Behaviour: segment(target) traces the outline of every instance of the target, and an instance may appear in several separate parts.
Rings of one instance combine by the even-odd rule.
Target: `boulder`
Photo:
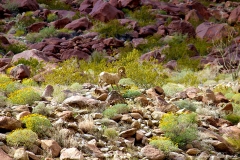
[[[135,133],[136,135],[137,128],[133,128],[126,130],[119,133],[119,136],[124,138],[128,138],[134,135]]]
[[[221,10],[215,9],[216,10],[212,10],[211,13],[214,18],[220,21],[222,21],[228,19],[229,15],[228,13]]]
[[[104,155],[103,154],[97,146],[96,140],[94,139],[90,141],[89,141],[86,146],[94,156],[95,157],[102,159],[103,159]]]
[[[91,55],[89,55],[86,53],[82,51],[75,49],[70,49],[63,51],[61,57],[60,56],[61,60],[71,59],[69,58],[75,57],[79,59],[80,60],[88,60],[90,56]]]
[[[187,4],[187,7],[192,10],[193,9],[195,9],[197,11],[197,15],[198,14],[205,19],[208,20],[211,16],[210,12],[208,10],[204,5],[197,1],[189,1],[191,2]]]
[[[95,0],[85,0],[80,4],[79,11],[84,14],[89,14],[92,10],[94,1],[97,1]]]
[[[165,59],[164,55],[161,54],[161,49],[156,49],[158,50],[154,50],[144,54],[143,53],[139,59],[141,62],[146,61],[150,61],[154,60],[155,62],[160,63],[164,61]]]
[[[30,69],[28,68],[29,67],[23,64],[19,64],[13,68],[10,72],[10,75],[16,80],[21,80],[25,78],[29,78],[30,76]]]
[[[239,23],[240,21],[240,6],[238,6],[238,7],[232,10],[230,14],[228,19],[228,23],[232,25],[232,24]]]
[[[198,10],[193,9],[191,10],[187,13],[185,17],[185,21],[193,22],[192,21],[198,22],[203,21],[203,17],[196,11]]]
[[[121,7],[126,8],[124,7],[132,9],[139,7],[139,6],[141,2],[141,0],[120,0],[119,2]]]
[[[202,38],[200,39],[205,39],[209,41],[215,40],[219,40],[228,36],[229,35],[229,31],[228,26],[227,24],[216,24],[209,22],[204,22],[198,26],[197,25],[196,32],[197,37]]]
[[[43,150],[44,148],[45,152],[48,152],[49,153],[50,151],[53,158],[55,157],[58,157],[60,153],[61,149],[61,148],[58,143],[54,140],[41,140],[41,146]]]
[[[61,46],[60,45],[56,45],[50,44],[51,45],[46,45],[42,50],[43,52],[48,53],[56,53],[54,54],[59,53]]]
[[[48,57],[44,54],[44,52],[36,50],[37,49],[34,49],[30,50],[26,50],[13,56],[12,61],[13,64],[15,62],[22,58],[27,59],[25,60],[30,60],[32,58],[37,59],[39,61],[43,61],[47,62],[49,61]]]
[[[125,103],[125,99],[122,97],[123,96],[116,91],[115,90],[111,91],[108,95],[108,96],[106,100],[107,103],[112,105],[120,103],[123,103],[121,104]]]
[[[188,37],[195,37],[196,35],[195,29],[192,25],[192,24],[186,21],[182,20],[176,20],[172,21],[168,26],[167,29],[170,35],[171,35],[175,33],[188,34]]]
[[[47,26],[47,22],[37,22],[35,23],[34,23],[27,27],[27,31],[30,32],[38,32],[42,29]]]
[[[89,29],[92,25],[91,21],[90,23],[89,20],[85,17],[81,17],[83,18],[77,19],[67,24],[64,28],[66,28],[72,30],[76,30],[76,31],[80,30],[84,30]]]
[[[0,68],[7,65],[11,63],[11,58],[0,58]]]
[[[67,17],[63,18],[62,18],[53,22],[50,23],[51,25],[58,29],[65,27],[65,26],[71,22],[71,19]]]
[[[21,12],[30,11],[34,11],[40,8],[39,7],[39,6],[36,0],[16,0],[16,2],[18,5],[18,10]]]
[[[0,116],[0,131],[1,129],[5,130],[10,131],[20,128],[21,128],[21,122],[13,118],[4,116]]]
[[[152,35],[157,32],[158,28],[156,25],[146,25],[148,26],[141,27],[139,31],[139,36],[142,37],[146,37]]]
[[[3,35],[0,34],[0,39],[1,47],[6,48],[9,44],[10,46],[10,43],[7,38]]]
[[[165,156],[163,152],[158,149],[157,149],[150,145],[147,145],[141,149],[141,153],[145,156],[150,160],[164,160]]]
[[[25,149],[23,148],[19,148],[15,151],[14,156],[14,160],[29,160],[28,154],[27,153]]]
[[[13,160],[13,158],[12,158],[0,148],[0,159],[5,160]]]
[[[82,153],[76,148],[65,148],[61,150],[60,160],[83,160],[84,158]]]
[[[124,13],[111,5],[107,2],[100,0],[98,0],[94,5],[93,9],[92,10],[89,14],[94,18],[99,20],[103,22],[107,22],[114,19],[119,19],[124,18]]]
[[[68,98],[63,101],[63,105],[76,106],[80,108],[93,108],[100,107],[102,103],[98,100],[93,99],[81,96],[72,96]]]
[[[52,95],[54,91],[54,89],[52,85],[47,85],[44,90],[43,95],[42,93],[42,97],[52,97]]]
[[[146,42],[148,41],[143,38],[134,38],[133,40],[132,38],[132,43],[133,47],[137,48],[138,47],[141,45],[148,43]]]
[[[115,38],[109,37],[111,38],[104,39],[103,42],[107,47],[115,47],[113,48],[123,47],[124,45],[124,41],[119,40]]]

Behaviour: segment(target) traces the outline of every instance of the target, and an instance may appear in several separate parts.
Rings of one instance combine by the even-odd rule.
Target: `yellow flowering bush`
[[[48,118],[44,116],[39,114],[30,114],[21,118],[21,122],[25,124],[27,128],[38,134],[39,136],[43,136],[46,135],[48,130],[52,127],[51,122],[47,119]]]
[[[26,78],[22,80],[22,84],[25,86],[38,86],[37,82],[30,78]]]
[[[8,145],[19,147],[17,146],[23,146],[27,148],[31,148],[31,147],[35,142],[38,138],[37,134],[31,130],[29,129],[18,129],[11,132],[11,133],[6,136],[6,140]]]
[[[0,75],[0,91],[5,91],[8,85],[9,84],[14,82],[11,80],[12,79],[7,76],[8,75],[0,74]]]
[[[178,145],[173,143],[174,142],[170,141],[172,140],[166,137],[162,137],[157,136],[153,137],[150,140],[149,144],[157,148],[167,154],[170,152],[176,151],[179,150]]]
[[[36,101],[40,100],[41,98],[39,94],[39,93],[36,92],[33,88],[27,87],[28,88],[23,88],[19,90],[17,90],[9,94],[8,100],[13,104],[27,104],[31,105],[32,104]]]
[[[164,133],[165,136],[169,138],[175,143],[177,143],[179,147],[183,147],[186,144],[197,138],[197,132],[198,134],[196,119],[196,113],[182,114],[166,113],[160,121],[160,125],[159,126]]]

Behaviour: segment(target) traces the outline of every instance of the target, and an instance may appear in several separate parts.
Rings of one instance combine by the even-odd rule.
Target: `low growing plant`
[[[30,114],[26,116],[25,116],[20,119],[22,123],[24,123],[26,126],[26,128],[31,130],[36,133],[40,136],[44,136],[47,135],[47,134],[49,130],[52,126],[50,121],[45,116],[38,114]]]
[[[184,108],[190,111],[191,111],[195,112],[197,108],[197,106],[189,100],[186,99],[184,100],[175,101],[174,104],[178,106],[178,108],[183,109]]]
[[[31,130],[29,129],[18,129],[11,132],[11,133],[6,136],[6,140],[8,145],[17,147],[22,146],[23,146],[30,149],[36,141],[38,138],[37,134]]]
[[[41,114],[41,115],[48,116],[50,113],[51,112],[49,108],[47,108],[45,103],[44,102],[40,102],[33,108],[32,113]]]
[[[180,84],[172,83],[168,83],[164,85],[163,84],[162,89],[163,89],[165,94],[168,96],[172,96],[179,92],[182,92],[185,88],[186,87]]]
[[[9,94],[8,99],[12,104],[27,104],[32,105],[35,101],[39,101],[41,98],[39,94],[40,93],[38,93],[32,88],[26,87],[28,88],[23,88],[19,90],[17,90]]]
[[[150,140],[149,144],[157,148],[162,151],[166,154],[168,154],[170,152],[178,151],[179,149],[177,144],[173,144],[175,143],[173,142],[168,138],[164,137],[159,137],[155,136],[157,137],[152,137]]]
[[[130,109],[128,105],[126,104],[117,104],[113,105],[114,106],[108,108],[104,110],[103,115],[108,118],[111,118],[118,114],[121,114],[128,113]]]
[[[197,128],[196,113],[184,114],[180,114],[168,113],[164,115],[160,121],[159,127],[164,133],[165,137],[169,138],[180,147],[184,147],[184,146],[192,141],[197,138],[198,131]]]
[[[39,72],[43,67],[43,63],[34,58],[30,58],[29,60],[22,58],[19,59],[19,60],[14,63],[14,65],[23,64],[30,67],[31,73],[32,77],[33,76]],[[30,83],[30,78],[29,81]]]
[[[229,114],[224,117],[225,119],[231,122],[235,125],[239,123],[240,121],[240,115],[239,115],[232,113],[233,114]]]
[[[54,21],[58,19],[58,16],[56,14],[52,13],[50,13],[49,15],[48,13],[47,20],[49,22],[50,22]]]
[[[103,135],[107,137],[109,140],[113,140],[117,138],[118,137],[118,133],[115,128],[106,128],[104,131]]]
[[[135,98],[141,95],[141,92],[137,90],[135,90],[129,89],[131,90],[127,90],[123,95],[124,98]]]
[[[240,135],[236,135],[232,134],[231,135],[229,134],[225,134],[223,137],[226,141],[232,145],[236,150],[236,151],[240,151]]]

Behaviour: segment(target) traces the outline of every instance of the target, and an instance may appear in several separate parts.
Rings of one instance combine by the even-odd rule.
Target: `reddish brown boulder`
[[[62,52],[62,54],[60,58],[62,59],[60,60],[65,60],[70,58],[73,57],[77,57],[79,59],[88,60],[90,56],[86,53],[75,49],[70,49],[68,50],[64,50],[66,51]]]
[[[2,67],[10,63],[11,63],[11,58],[0,58],[0,67]]]
[[[12,131],[10,130],[14,130],[20,128],[21,128],[21,122],[13,118],[4,116],[0,116],[0,129],[8,130]]]
[[[142,38],[134,38],[133,40],[132,38],[132,43],[133,47],[137,48],[139,46],[143,44],[146,44],[147,42],[148,41]]]
[[[124,13],[111,5],[107,2],[100,0],[98,0],[94,5],[93,9],[92,10],[89,14],[94,18],[99,20],[103,22],[107,22],[114,19],[119,19],[124,18]]]
[[[146,61],[155,60],[159,63],[163,62],[165,58],[164,57],[161,53],[161,50],[159,49],[157,50],[156,50],[146,53],[142,55],[141,56],[139,59],[141,61]]]
[[[196,31],[197,37],[202,38],[200,39],[205,39],[209,41],[214,40],[218,40],[228,36],[229,32],[228,25],[226,24],[216,24],[209,22],[205,22],[203,23],[198,26],[197,25]]]
[[[47,26],[47,23],[45,22],[36,22],[38,23],[34,23],[28,27],[27,28],[28,32],[38,32],[42,29]]]
[[[52,140],[41,140],[41,146],[43,149],[44,150],[47,152],[51,152],[52,157],[58,157],[60,153],[61,149],[61,147],[56,141]]]
[[[193,9],[195,9],[199,15],[202,15],[200,16],[207,20],[211,17],[211,15],[207,9],[204,5],[197,1],[191,1],[191,2],[187,4],[187,7],[192,10]]]
[[[225,20],[228,19],[229,15],[228,13],[221,10],[215,9],[216,10],[212,10],[211,13],[214,18],[221,21],[221,20]]]
[[[74,11],[62,10],[51,10],[53,14],[54,12],[58,17],[60,19],[68,17],[68,18],[72,19],[72,18],[76,13]]]
[[[141,0],[120,0],[119,2],[121,7],[125,8],[125,7],[133,9],[134,8],[138,7],[140,4]]]
[[[194,28],[191,23],[188,22],[183,20],[177,20],[173,21],[169,24],[167,28],[168,28],[169,34],[172,35],[172,34],[177,32],[178,33],[184,34],[188,34],[189,37],[195,37],[196,35],[195,29]]]
[[[92,10],[93,6],[93,2],[97,0],[84,0],[81,4],[79,8],[79,11],[84,14],[89,14]]]
[[[1,47],[8,47],[6,46],[10,45],[10,43],[6,37],[2,35],[0,35],[0,41]]]
[[[146,37],[152,35],[157,32],[158,28],[156,25],[149,25],[147,26],[141,27],[139,31],[139,36],[142,37]]]
[[[165,67],[170,69],[171,70],[175,70],[177,67],[177,61],[175,60],[172,60],[168,61],[165,65]]]
[[[16,0],[16,2],[18,5],[18,9],[20,12],[29,11],[34,11],[40,8],[39,7],[39,6],[36,0]]]
[[[59,45],[53,45],[51,44],[46,46],[41,50],[44,52],[57,53],[59,53],[60,47]]]
[[[38,42],[40,43],[36,43],[29,45],[30,50],[31,49],[33,49],[41,51],[46,45],[49,45],[45,42]]]
[[[228,21],[229,24],[233,24],[238,23],[240,22],[240,6],[236,7],[238,8],[233,9],[229,16]]]
[[[165,156],[163,152],[161,150],[157,149],[150,145],[147,145],[141,149],[141,153],[149,159],[152,160],[164,160]]]
[[[71,21],[72,20],[67,17],[60,19],[53,22],[50,24],[52,25],[56,28],[58,29],[62,28],[71,22]]]
[[[188,21],[193,21],[198,22],[203,20],[203,17],[196,11],[198,10],[193,9],[189,11],[185,16],[185,20]]]
[[[91,21],[90,23],[89,20],[87,18],[83,17],[83,18],[78,19],[71,22],[64,27],[65,28],[72,30],[84,30],[89,29],[92,25]]]
[[[11,70],[10,74],[13,78],[17,80],[21,80],[25,78],[29,78],[30,76],[30,70],[26,65],[20,64],[18,65]]]
[[[111,38],[113,37],[109,38],[108,38],[104,40],[103,41],[104,44],[109,47],[120,47],[124,46],[124,41],[119,40],[115,38]]]

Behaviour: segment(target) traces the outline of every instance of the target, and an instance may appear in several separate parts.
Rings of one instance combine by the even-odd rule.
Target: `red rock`
[[[119,136],[124,138],[128,138],[132,136],[136,133],[137,129],[136,128],[132,128],[121,132],[119,135]]]
[[[219,92],[215,94],[216,100],[215,99],[216,103],[220,103],[221,102],[226,103],[230,101],[220,92]]]
[[[193,9],[191,10],[186,14],[185,19],[187,21],[192,21],[199,22],[203,20],[203,17],[196,11],[198,10]]]
[[[71,22],[71,21],[72,20],[67,17],[60,19],[53,22],[50,24],[52,25],[56,28],[59,29],[64,27]]]
[[[208,20],[211,16],[211,15],[207,9],[204,5],[197,1],[191,1],[191,2],[187,4],[187,7],[191,9],[195,9],[199,15],[201,15],[204,19]]]
[[[60,58],[62,59],[60,60],[65,60],[70,58],[73,57],[78,57],[76,58],[81,59],[88,60],[90,56],[86,53],[75,49],[71,49],[67,50],[66,49],[63,53],[62,51],[62,54]]]
[[[20,128],[21,128],[21,122],[13,118],[4,116],[0,116],[0,127],[1,129],[10,130],[14,130]]]
[[[117,20],[119,21],[121,25],[128,27],[126,28],[131,28],[135,30],[136,30],[138,26],[138,22],[134,20],[126,19],[121,19]]]
[[[226,24],[216,24],[208,22],[205,22],[203,23],[198,26],[197,26],[196,31],[197,37],[200,37],[198,38],[209,40],[207,41],[217,40],[227,37],[229,33],[228,25]]]
[[[227,114],[229,114],[233,112],[233,107],[232,103],[227,103],[221,110],[225,112]]]
[[[165,156],[163,152],[158,149],[157,149],[150,145],[147,145],[141,149],[141,153],[149,159],[152,160],[164,160]]]
[[[45,42],[50,45],[50,44],[55,45],[59,45],[64,42],[67,42],[67,40],[65,40],[55,37],[51,37],[53,38],[48,38],[43,40],[43,42]]]
[[[36,0],[16,0],[16,2],[18,5],[18,9],[20,12],[29,11],[34,11],[40,8],[39,7],[39,6]]]
[[[177,61],[175,60],[171,60],[166,63],[168,64],[165,64],[165,68],[166,67],[172,70],[176,70],[177,66]]]
[[[52,44],[46,46],[41,50],[44,52],[57,53],[59,53],[60,47],[61,46],[55,45],[50,45]]]
[[[212,16],[218,20],[221,20],[219,21],[224,20],[228,19],[229,15],[228,13],[221,10],[214,9],[216,10],[211,11]]]
[[[59,19],[65,18],[69,17],[68,18],[72,19],[72,18],[76,13],[74,11],[62,10],[51,10],[51,13],[56,13],[54,14],[58,15]]]
[[[52,157],[58,157],[60,153],[61,149],[61,148],[57,142],[53,140],[41,140],[41,147],[47,152],[51,152]]]
[[[119,2],[121,7],[125,8],[125,7],[133,9],[134,8],[135,8],[139,7],[141,0],[120,0]]]
[[[2,35],[0,35],[1,48],[2,47],[8,47],[6,46],[10,45],[10,43],[6,37]]]
[[[146,61],[157,60],[155,61],[159,63],[163,62],[165,58],[164,57],[161,53],[161,50],[159,49],[157,50],[156,50],[146,53],[142,55],[141,56],[139,59],[141,61]]]
[[[48,44],[45,42],[38,42],[40,43],[36,43],[29,45],[30,50],[31,49],[35,49],[41,51],[42,51],[42,49]]]
[[[29,78],[30,76],[30,70],[26,65],[20,64],[16,66],[11,70],[10,74],[13,78],[17,80],[21,80],[25,78]]]
[[[146,44],[147,42],[148,41],[142,38],[134,38],[133,40],[132,38],[132,43],[133,47],[137,48],[139,46],[143,44]]]
[[[0,67],[2,67],[10,63],[11,63],[11,58],[0,58]]]
[[[188,22],[183,20],[175,20],[173,21],[169,24],[167,28],[169,32],[170,35],[172,35],[172,34],[177,32],[178,33],[184,34],[188,34],[188,37],[195,37],[196,35],[195,29],[194,28],[191,23]]]
[[[38,32],[42,29],[47,26],[47,23],[45,22],[36,22],[38,23],[33,23],[33,24],[27,27],[28,32]]]
[[[231,24],[239,23],[240,21],[240,6],[238,6],[238,7],[232,10],[230,14],[228,19],[228,23]]]
[[[83,17],[83,18],[78,19],[71,22],[64,27],[65,28],[72,30],[77,30],[75,31],[80,30],[84,30],[89,29],[92,25],[91,21],[90,23],[89,20],[87,18]]]
[[[141,27],[139,31],[139,36],[144,37],[146,37],[152,35],[157,32],[158,28],[156,25],[149,25],[147,26]]]
[[[112,6],[107,2],[100,0],[98,0],[94,5],[93,9],[92,10],[92,11],[88,14],[94,18],[99,20],[103,22],[107,22],[114,19],[119,19],[124,18],[124,13],[116,8]]]
[[[98,1],[96,0],[84,0],[80,5],[79,10],[81,13],[86,14],[90,13],[92,10],[94,1]]]
[[[113,37],[105,39],[104,38],[103,43],[108,47],[112,47],[116,48],[119,47],[123,47],[124,45],[124,41],[119,40],[115,38],[111,38]]]

